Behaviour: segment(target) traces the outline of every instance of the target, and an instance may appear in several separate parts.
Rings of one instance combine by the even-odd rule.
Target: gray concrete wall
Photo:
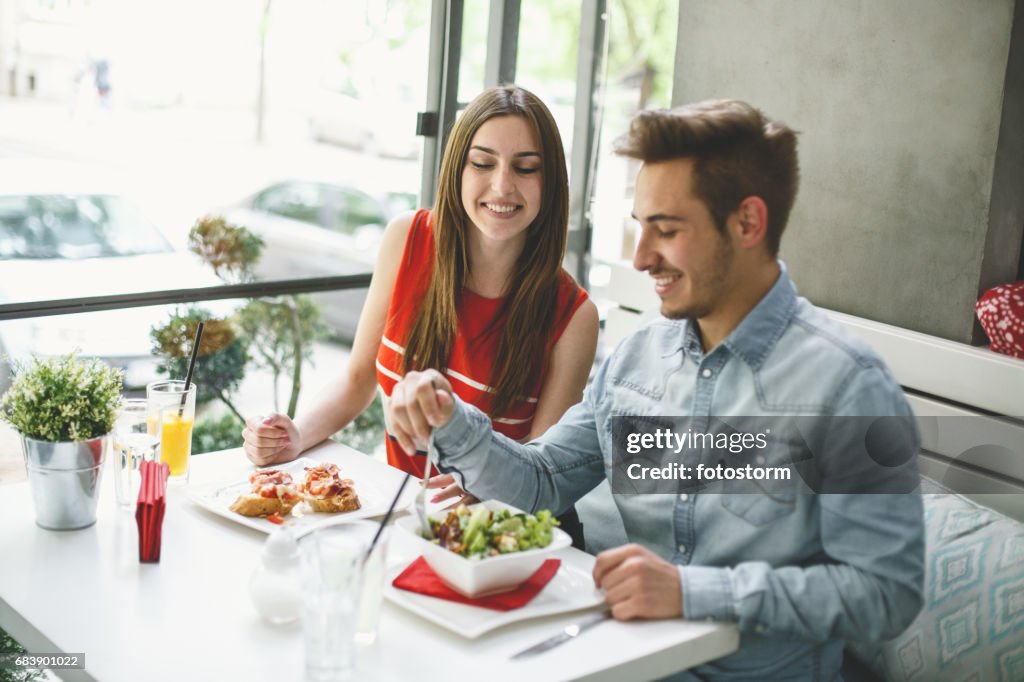
[[[780,253],[802,293],[821,306],[958,341],[970,342],[986,239],[1014,5],[1013,0],[868,0],[840,2],[816,0],[682,0],[673,99],[676,104],[717,97],[743,98],[800,131],[801,187]]]

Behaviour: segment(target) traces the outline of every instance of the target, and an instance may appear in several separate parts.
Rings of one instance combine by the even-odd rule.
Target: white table
[[[213,515],[185,499],[180,489],[169,491],[160,564],[139,564],[134,512],[116,509],[112,477],[105,473],[97,524],[85,530],[52,532],[36,527],[28,483],[0,486],[0,625],[33,652],[85,652],[86,670],[58,671],[65,679],[135,682],[139,680],[300,680],[303,669],[301,626],[276,627],[260,621],[248,598],[248,581],[267,535]],[[738,647],[738,634],[734,626],[680,621],[604,623],[561,647],[523,661],[508,661],[510,655],[553,634],[580,617],[580,613],[547,617],[507,626],[471,641],[384,601],[378,643],[360,652],[358,680],[442,680],[469,674],[496,681],[599,680],[649,680],[728,654]],[[251,469],[239,449],[193,457],[192,483],[239,480]],[[331,442],[311,451],[309,457],[340,462],[365,455]],[[565,562],[589,571],[594,557],[569,548],[558,556]],[[412,549],[400,534],[392,535],[391,558],[413,558]],[[403,474],[392,469],[396,487]]]

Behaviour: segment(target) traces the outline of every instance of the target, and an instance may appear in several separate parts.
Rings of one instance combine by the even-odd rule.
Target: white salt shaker
[[[254,607],[264,619],[274,624],[284,624],[298,620],[300,613],[302,598],[298,559],[298,545],[293,531],[287,527],[281,527],[270,534],[265,544],[261,557],[261,565],[256,568],[250,580],[250,594]]]

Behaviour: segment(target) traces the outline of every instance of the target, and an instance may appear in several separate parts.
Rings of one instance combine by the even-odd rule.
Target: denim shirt
[[[844,639],[879,641],[897,636],[913,620],[921,606],[924,565],[923,511],[919,494],[809,494],[780,499],[696,492],[679,494],[613,495],[629,541],[641,544],[679,567],[683,618],[735,622],[741,631],[740,651],[694,670],[703,677],[719,679],[758,679],[831,680],[838,676]],[[775,415],[908,416],[913,415],[894,377],[870,348],[801,297],[781,263],[781,273],[773,287],[723,342],[705,355],[694,321],[658,319],[627,337],[605,361],[582,399],[540,438],[523,445],[492,433],[486,415],[459,402],[450,421],[434,434],[440,469],[454,473],[465,489],[482,499],[496,498],[526,510],[564,510],[612,473],[611,417],[618,415]],[[914,428],[905,456],[915,458],[920,441]]]

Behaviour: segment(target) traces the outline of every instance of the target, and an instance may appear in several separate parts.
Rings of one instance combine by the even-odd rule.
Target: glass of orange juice
[[[150,383],[147,387],[147,396],[151,407],[148,417],[149,432],[154,434],[159,430],[161,434],[159,461],[167,463],[169,467],[169,482],[187,482],[188,478],[192,435],[195,411],[196,386],[193,382],[186,391],[184,380],[169,380]]]

